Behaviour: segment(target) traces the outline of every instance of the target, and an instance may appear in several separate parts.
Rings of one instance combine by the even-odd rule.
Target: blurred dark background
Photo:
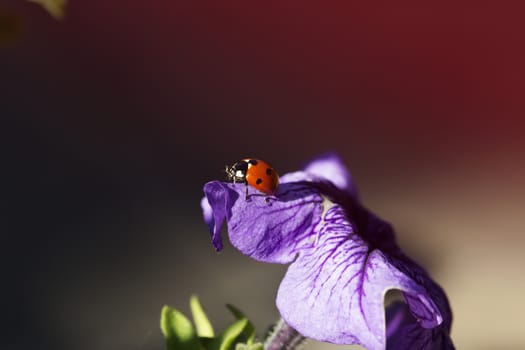
[[[197,293],[219,328],[231,320],[223,304],[232,302],[252,317],[261,331],[278,316],[273,299],[285,267],[256,264],[229,247],[220,255],[215,254],[200,215],[199,203],[205,181],[223,178],[222,167],[247,155],[269,160],[282,173],[294,170],[321,152],[337,151],[350,167],[365,203],[396,226],[401,246],[431,271],[448,292],[455,315],[453,333],[458,349],[524,349],[523,317],[525,293],[523,215],[525,188],[524,138],[525,36],[522,5],[518,2],[484,3],[465,1],[353,4],[339,2],[153,1],[70,1],[65,20],[57,22],[38,6],[17,0],[0,2],[0,11],[18,16],[18,38],[0,45],[1,235],[3,349],[163,349],[158,323],[161,306],[167,303],[185,311],[190,293]]]

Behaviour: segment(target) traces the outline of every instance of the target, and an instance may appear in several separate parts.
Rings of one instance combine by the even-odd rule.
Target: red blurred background
[[[189,293],[199,293],[219,326],[227,320],[224,302],[238,303],[263,328],[277,316],[272,300],[284,267],[259,266],[230,249],[217,257],[211,248],[198,206],[204,182],[221,177],[223,166],[247,155],[265,158],[282,172],[294,170],[314,155],[331,150],[339,152],[354,175],[366,204],[397,226],[401,245],[424,264],[448,291],[456,318],[452,333],[459,349],[525,348],[525,335],[519,331],[524,307],[523,209],[525,190],[524,137],[525,35],[520,2],[417,2],[360,4],[337,2],[155,1],[100,2],[70,1],[65,21],[56,21],[34,4],[10,0],[0,5],[23,19],[22,36],[14,43],[0,47],[2,136],[3,232],[6,326],[10,331],[3,349],[22,349],[38,343],[44,349],[138,349],[163,348],[157,323],[161,306],[166,302],[184,310]]]

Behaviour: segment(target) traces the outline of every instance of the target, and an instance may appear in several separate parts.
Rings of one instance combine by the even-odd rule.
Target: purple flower
[[[389,349],[455,349],[449,336],[452,317],[447,299],[443,291],[422,268],[403,254],[397,245],[392,227],[362,206],[350,175],[337,156],[330,154],[312,161],[304,170],[283,175],[277,193],[269,201],[254,189],[250,189],[249,201],[244,198],[244,185],[212,181],[204,186],[205,197],[201,204],[216,250],[222,250],[221,227],[226,219],[230,242],[244,254],[262,262],[291,264],[279,288],[276,302],[282,318],[305,337],[340,344],[359,344],[370,350]],[[384,310],[384,294],[391,289],[401,290],[406,303],[395,303]]]

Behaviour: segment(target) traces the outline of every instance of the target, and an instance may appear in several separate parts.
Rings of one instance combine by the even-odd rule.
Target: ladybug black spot
[[[266,175],[270,176],[272,173],[272,169],[271,168],[267,168],[266,171]]]
[[[262,183],[264,181],[260,178],[257,178],[256,183],[258,185]]]
[[[255,159],[250,159],[249,162],[251,165],[257,165],[258,161]]]

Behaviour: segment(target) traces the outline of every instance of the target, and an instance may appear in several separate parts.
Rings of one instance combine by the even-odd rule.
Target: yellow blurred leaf
[[[46,9],[51,15],[57,19],[61,19],[64,17],[66,4],[67,4],[67,0],[28,0],[28,1],[36,3],[40,5]]]

